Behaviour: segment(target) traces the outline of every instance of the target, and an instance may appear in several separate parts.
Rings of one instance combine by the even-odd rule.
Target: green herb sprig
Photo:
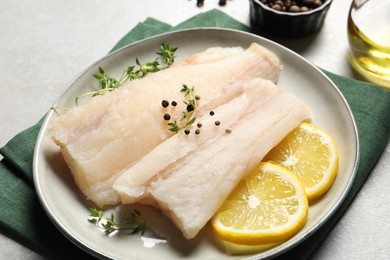
[[[165,69],[169,67],[174,63],[175,59],[175,53],[178,48],[171,48],[168,43],[162,43],[160,47],[160,51],[156,53],[160,57],[158,57],[152,62],[141,63],[137,57],[135,61],[136,65],[127,67],[123,72],[119,79],[117,79],[107,74],[103,68],[99,66],[99,73],[93,75],[95,79],[97,79],[99,83],[99,89],[95,91],[89,92],[76,97],[75,103],[78,104],[79,99],[88,96],[92,96],[103,95],[119,87],[128,80],[140,79],[146,76],[147,74],[156,72]]]
[[[160,52],[155,53],[158,54],[161,58],[163,63],[169,66],[173,64],[175,60],[174,52],[175,53],[177,49],[177,47],[173,48],[170,48],[169,43],[162,43],[162,44],[160,47]]]
[[[88,220],[92,223],[101,228],[107,233],[111,233],[115,231],[124,230],[130,230],[132,234],[138,233],[140,232],[142,236],[146,231],[147,227],[146,226],[146,219],[142,217],[140,212],[134,209],[131,213],[125,220],[123,223],[116,222],[113,214],[109,217],[104,217],[104,212],[93,207],[89,209],[90,213],[90,217]]]
[[[172,132],[178,133],[179,131],[183,130],[194,123],[196,120],[196,109],[198,105],[198,101],[201,97],[194,95],[195,89],[196,88],[192,87],[187,86],[189,85],[183,84],[181,89],[180,92],[184,94],[185,97],[189,96],[191,97],[187,100],[183,101],[186,106],[186,111],[182,111],[182,116],[178,123],[177,119],[173,121],[168,123],[168,130]]]

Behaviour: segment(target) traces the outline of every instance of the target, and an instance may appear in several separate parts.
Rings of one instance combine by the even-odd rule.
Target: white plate
[[[350,109],[336,86],[317,68],[295,53],[275,43],[255,35],[238,31],[221,29],[194,29],[170,33],[144,40],[123,48],[98,61],[82,72],[60,97],[56,104],[63,106],[74,106],[74,97],[93,89],[97,82],[92,75],[98,71],[98,66],[102,67],[112,75],[120,75],[124,68],[133,63],[136,56],[142,61],[153,60],[158,49],[162,42],[169,42],[172,47],[178,47],[177,59],[213,46],[237,46],[248,47],[252,42],[256,42],[272,50],[280,59],[284,67],[278,85],[282,88],[289,90],[305,101],[314,113],[313,123],[328,132],[334,137],[339,149],[340,161],[339,173],[329,192],[310,208],[308,221],[304,228],[291,239],[279,245],[268,248],[245,248],[235,247],[219,241],[212,232],[209,226],[205,227],[195,239],[189,241],[183,238],[170,221],[155,210],[149,207],[141,208],[142,214],[148,217],[150,230],[144,236],[119,233],[109,237],[87,221],[91,205],[78,190],[56,146],[51,141],[46,132],[48,124],[57,116],[54,111],[49,112],[39,135],[35,151],[33,168],[36,189],[40,200],[49,217],[64,235],[83,249],[96,256],[120,259],[162,259],[185,258],[197,259],[246,258],[270,258],[289,250],[306,239],[320,228],[333,214],[344,199],[354,178],[358,162],[358,143],[356,127]],[[132,208],[123,206],[109,211],[119,214]]]

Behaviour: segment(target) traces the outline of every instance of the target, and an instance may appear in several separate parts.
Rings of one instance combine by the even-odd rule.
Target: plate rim
[[[103,56],[90,64],[73,78],[60,93],[53,104],[54,107],[65,94],[77,81],[81,77],[93,67],[108,58],[142,43],[165,37],[171,37],[185,33],[198,32],[203,31],[209,33],[216,31],[223,31],[227,33],[231,33],[242,34],[253,38],[284,50],[290,54],[307,63],[328,82],[337,93],[347,111],[353,127],[354,135],[354,141],[356,154],[353,165],[351,175],[343,191],[329,211],[312,227],[292,244],[287,241],[281,246],[270,254],[265,254],[261,259],[273,258],[289,251],[301,244],[318,231],[335,214],[346,199],[352,187],[354,181],[356,177],[360,160],[360,143],[356,121],[349,104],[341,91],[334,83],[324,72],[311,62],[296,52],[284,46],[279,43],[252,33],[235,29],[211,27],[204,27],[200,28],[192,28],[177,30],[155,35],[138,40],[121,47]],[[34,187],[40,203],[49,219],[64,236],[79,248],[96,257],[101,258],[109,258],[106,254],[87,245],[74,235],[69,233],[63,225],[57,221],[55,214],[47,203],[39,182],[39,152],[43,142],[47,128],[54,113],[53,109],[49,109],[40,128],[34,149],[33,162],[33,175]]]

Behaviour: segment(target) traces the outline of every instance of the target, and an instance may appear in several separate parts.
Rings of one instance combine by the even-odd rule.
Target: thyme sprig
[[[168,123],[168,130],[172,132],[178,133],[179,131],[183,130],[194,123],[196,120],[196,109],[198,105],[198,103],[199,97],[194,94],[195,90],[195,87],[190,87],[186,84],[183,84],[181,89],[180,92],[184,94],[185,97],[190,96],[189,99],[183,101],[186,106],[186,111],[184,111],[183,110],[181,119],[179,121],[175,120],[171,122]]]
[[[89,209],[90,211],[90,217],[88,220],[92,223],[101,228],[107,233],[109,234],[115,231],[124,230],[131,230],[131,233],[134,234],[140,232],[142,236],[146,231],[147,227],[146,226],[146,219],[142,217],[140,212],[134,209],[131,213],[125,220],[125,222],[121,223],[116,222],[113,214],[110,215],[110,217],[104,217],[104,212],[93,207]]]
[[[99,67],[99,73],[93,74],[94,78],[98,80],[99,84],[99,90],[89,92],[76,97],[75,101],[77,105],[79,100],[80,99],[87,96],[92,96],[103,95],[119,87],[128,80],[140,79],[146,76],[147,74],[156,72],[165,69],[169,67],[174,63],[175,59],[175,53],[178,48],[171,48],[168,43],[162,43],[160,47],[160,51],[155,53],[159,56],[154,61],[143,63],[142,64],[137,57],[135,61],[136,65],[130,66],[125,69],[119,79],[117,79],[107,74],[105,70],[101,67]]]
[[[176,52],[177,48],[178,47],[172,48],[170,48],[169,43],[162,43],[162,45],[160,47],[160,52],[155,53],[157,54],[162,58],[162,62],[167,65],[169,66],[173,64],[175,59],[174,53]]]

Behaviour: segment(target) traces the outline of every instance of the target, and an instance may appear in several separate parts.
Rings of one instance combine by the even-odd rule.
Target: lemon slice
[[[254,245],[274,243],[285,241],[294,235],[303,227],[306,222],[308,213],[308,202],[304,187],[296,176],[286,169],[280,166],[264,162],[259,164],[256,168],[243,179],[212,218],[211,223],[216,234],[222,239],[236,244],[247,245]]]
[[[316,199],[326,193],[331,186],[337,174],[339,160],[337,147],[333,139],[329,134],[318,128],[308,123],[303,123],[287,135],[285,139],[270,151],[263,160],[283,166],[298,176],[304,185],[309,201]]]

